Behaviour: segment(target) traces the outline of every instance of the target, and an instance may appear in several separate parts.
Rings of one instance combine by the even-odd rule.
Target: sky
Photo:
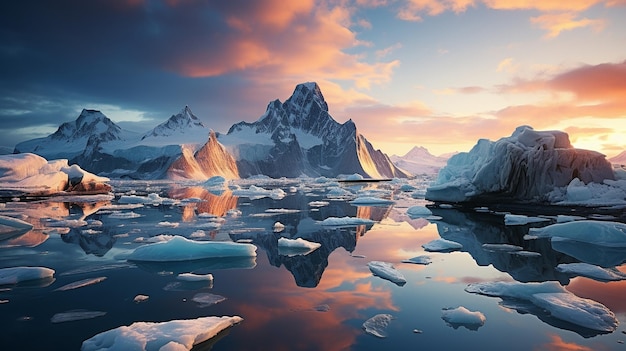
[[[402,155],[415,146],[423,146],[435,155],[468,150],[481,138],[496,140],[510,135],[518,125],[529,125],[538,130],[566,130],[574,147],[599,151],[611,158],[626,149],[626,0],[254,0],[205,1],[199,0],[25,0],[1,2],[0,10],[0,145],[11,148],[21,141],[49,135],[63,122],[75,120],[83,108],[97,109],[126,129],[145,133],[188,105],[206,126],[224,134],[234,122],[259,120],[271,100],[287,100],[298,83],[317,82],[328,104],[331,116],[341,124],[352,118],[361,134],[384,153]]]

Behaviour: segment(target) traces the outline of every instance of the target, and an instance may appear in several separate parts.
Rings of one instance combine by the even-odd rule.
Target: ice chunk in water
[[[477,311],[471,311],[466,308],[462,306],[458,306],[460,307],[454,308],[442,309],[442,319],[449,325],[456,329],[460,326],[462,326],[470,330],[476,330],[480,327],[484,325],[486,318],[481,312]]]
[[[369,270],[375,275],[393,282],[400,286],[406,284],[406,280],[404,276],[398,271],[394,267],[391,263],[379,261],[372,261],[368,263]]]
[[[23,267],[18,267],[0,268],[0,285],[17,284],[25,281],[43,279],[48,278],[52,278],[55,272],[54,270],[46,267],[33,267],[21,266]]]
[[[380,338],[384,338],[387,337],[387,328],[390,322],[393,318],[393,316],[389,314],[377,314],[369,319],[363,323],[363,327],[366,333],[376,336]]]
[[[211,258],[238,257],[256,257],[256,245],[250,244],[229,242],[207,241],[196,241],[187,239],[181,236],[175,236],[172,240],[148,244],[137,248],[126,258],[130,261],[168,262],[179,261],[187,261]]]
[[[106,312],[98,311],[73,310],[72,310],[66,312],[54,314],[50,321],[53,323],[57,323],[74,321],[79,320],[90,319],[106,315]]]

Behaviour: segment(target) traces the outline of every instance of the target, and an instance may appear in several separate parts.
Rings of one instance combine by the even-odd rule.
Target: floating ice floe
[[[140,217],[143,216],[132,211],[126,212],[117,212],[117,211],[112,213],[107,217],[114,219],[131,219]]]
[[[377,314],[364,322],[362,326],[366,333],[373,335],[380,338],[386,338],[388,334],[387,333],[387,329],[390,322],[393,318],[393,316],[389,314]]]
[[[270,190],[260,187],[252,185],[247,189],[236,189],[232,191],[234,196],[247,197],[251,199],[258,199],[262,198],[267,197],[277,200],[284,198],[286,194],[283,190],[279,188]]]
[[[406,284],[406,280],[402,273],[395,269],[395,268],[391,263],[380,261],[372,261],[368,263],[369,270],[375,275],[392,282],[399,286]]]
[[[84,341],[81,348],[82,351],[113,350],[136,350],[143,351],[154,350],[171,351],[191,350],[193,346],[197,345],[214,337],[223,330],[244,321],[240,316],[224,316],[220,317],[212,316],[186,320],[175,320],[164,322],[136,322],[128,326],[123,326],[100,333]]]
[[[422,246],[426,251],[437,252],[449,252],[459,250],[463,248],[463,245],[459,243],[441,238],[439,238],[422,245]]]
[[[450,308],[442,309],[442,319],[449,325],[455,329],[462,326],[470,330],[476,330],[480,327],[484,325],[486,318],[482,312],[476,311],[471,311],[466,308],[462,306],[455,308]]]
[[[408,215],[413,218],[423,217],[427,217],[433,215],[432,211],[426,207],[424,206],[412,206],[407,209],[407,215]]]
[[[486,282],[471,284],[466,287],[467,292],[507,299],[514,299],[527,301],[548,312],[552,317],[589,329],[604,332],[612,332],[617,328],[618,322],[614,313],[605,306],[595,301],[579,297],[569,292],[556,282],[530,283],[508,282]]]
[[[100,317],[106,315],[106,312],[100,311],[73,310],[54,314],[51,318],[51,323],[58,323],[89,319]]]
[[[200,308],[208,307],[216,304],[226,300],[226,298],[220,295],[213,294],[209,293],[198,293],[193,296],[192,301],[196,302]]]
[[[123,195],[118,199],[117,203],[122,204],[161,204],[165,201],[171,201],[171,199],[164,198],[155,193],[151,193],[146,196],[130,195]]]
[[[284,230],[285,229],[285,225],[280,222],[275,222],[273,226],[273,231],[276,232],[280,232]]]
[[[159,227],[176,228],[181,224],[177,222],[162,221],[162,222],[157,223],[158,228]]]
[[[358,197],[355,199],[349,202],[350,203],[354,205],[372,206],[373,205],[389,205],[395,203],[394,201],[370,196],[365,196],[361,197]]]
[[[409,263],[425,265],[428,265],[433,262],[432,261],[431,257],[423,255],[424,256],[419,256],[408,259],[402,260],[403,263]]]
[[[180,280],[192,282],[203,281],[213,281],[213,275],[211,274],[204,274],[184,273],[180,273],[182,274],[178,274],[177,279]]]
[[[577,276],[584,276],[595,280],[607,282],[608,281],[615,281],[626,280],[626,274],[614,268],[605,268],[586,263],[571,263],[567,264],[561,264],[557,265],[556,270],[560,272]]]
[[[144,302],[148,300],[149,298],[149,296],[147,295],[139,294],[134,297],[133,302],[138,303]]]
[[[567,215],[557,215],[556,222],[558,223],[573,222],[571,221],[585,220],[586,218],[581,216]]]
[[[327,201],[312,201],[307,204],[311,207],[321,207],[328,206],[330,203]]]
[[[547,218],[537,217],[528,217],[530,216],[512,214],[506,213],[504,219],[505,225],[525,225],[531,223],[544,222],[549,221],[551,220]]]
[[[55,289],[55,291],[64,291],[76,289],[91,285],[93,285],[103,281],[107,279],[107,278],[103,276],[104,277],[89,278],[70,283]]]
[[[22,266],[18,267],[0,268],[0,285],[18,284],[19,283],[32,280],[37,280],[41,279],[52,278],[55,272],[54,270],[46,267],[36,267]]]
[[[326,226],[343,226],[364,225],[368,225],[376,223],[373,220],[361,218],[354,217],[350,217],[346,216],[347,217],[329,217],[320,222],[321,225]]]
[[[282,237],[278,239],[278,246],[283,247],[297,249],[313,250],[319,248],[322,244],[315,242],[311,242],[301,238],[291,239]]]
[[[553,224],[542,228],[531,228],[528,234],[537,237],[549,237],[558,240],[570,240],[588,243],[600,246],[614,247],[618,247],[622,248],[626,247],[626,224],[618,222],[587,220]]]
[[[29,223],[19,219],[2,215],[0,215],[0,240],[4,240],[19,236],[28,232],[34,227]]]
[[[184,261],[197,260],[211,258],[238,257],[256,257],[256,246],[252,244],[216,241],[196,241],[185,238],[181,236],[176,236],[168,241],[153,243],[138,247],[126,258],[130,261],[142,261],[161,262]]]
[[[482,248],[489,251],[498,251],[509,252],[522,251],[523,249],[522,247],[514,245],[508,244],[490,244],[486,243],[488,244],[482,244]]]

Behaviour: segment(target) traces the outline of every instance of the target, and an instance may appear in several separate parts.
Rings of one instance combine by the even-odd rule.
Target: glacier
[[[521,126],[516,128],[511,136],[502,138],[494,142],[481,138],[469,152],[463,152],[452,156],[440,171],[434,184],[427,188],[425,199],[438,202],[496,202],[502,200],[531,203],[555,203],[566,199],[566,193],[554,193],[556,189],[565,188],[576,179],[586,184],[593,183],[603,184],[616,178],[611,163],[607,161],[604,155],[594,151],[574,148],[570,143],[568,134],[561,131],[535,131],[531,126]]]

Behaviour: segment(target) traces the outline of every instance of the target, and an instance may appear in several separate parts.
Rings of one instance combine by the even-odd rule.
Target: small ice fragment
[[[391,200],[368,196],[363,196],[365,197],[359,197],[349,202],[350,203],[354,205],[387,205],[395,203],[395,202]]]
[[[362,325],[366,333],[373,335],[380,338],[386,338],[388,334],[386,330],[390,322],[393,318],[393,316],[389,314],[378,314],[365,321]]]
[[[346,226],[361,225],[365,225],[374,224],[373,220],[361,218],[351,217],[345,216],[347,217],[329,217],[320,222],[321,225],[326,226]]]
[[[519,246],[508,244],[484,244],[483,243],[482,248],[489,251],[504,251],[508,252],[521,251],[523,250],[523,248]]]
[[[393,282],[402,287],[406,282],[405,277],[398,271],[394,267],[391,263],[379,261],[372,261],[368,263],[369,269],[373,274],[382,278]]]
[[[135,296],[133,300],[136,303],[140,303],[148,300],[150,296],[146,295],[139,294]]]
[[[556,268],[557,271],[574,275],[587,277],[595,280],[607,282],[610,281],[617,281],[626,280],[626,274],[614,268],[606,268],[586,263],[570,263],[568,264],[559,264]]]
[[[198,293],[191,299],[195,302],[198,303],[198,307],[202,308],[210,306],[226,300],[226,298],[220,295],[213,294],[209,293]]]
[[[67,284],[56,289],[54,290],[57,291],[64,291],[76,289],[91,285],[96,284],[103,281],[108,278],[104,277],[102,277],[90,278],[77,281]]]
[[[505,220],[504,218],[505,225],[523,225],[531,223],[550,221],[551,220],[547,218],[537,217],[531,217],[523,215],[519,215],[511,214],[507,213],[506,215],[505,213]]]
[[[177,222],[162,221],[157,224],[157,226],[162,227],[175,228],[179,226],[179,223]]]
[[[424,256],[418,256],[408,259],[402,260],[403,263],[409,263],[425,265],[432,263],[432,260],[430,256],[422,255]]]
[[[311,207],[322,207],[330,205],[328,201],[312,201],[307,204]]]
[[[486,320],[485,316],[481,312],[475,311],[473,312],[462,306],[458,306],[460,307],[454,308],[442,309],[442,318],[447,324],[456,329],[460,326],[462,326],[470,330],[476,330],[480,327],[483,326]]]
[[[300,238],[292,239],[282,237],[278,239],[278,247],[286,247],[296,249],[313,250],[322,247],[320,243],[308,241],[304,239]]]
[[[180,273],[182,274],[178,274],[177,279],[180,280],[193,282],[200,281],[213,281],[213,275],[209,273],[210,274],[204,274],[184,273]]]
[[[413,218],[422,217],[427,217],[432,215],[432,211],[426,207],[424,206],[412,206],[407,209],[407,215],[408,215]]]
[[[273,231],[276,232],[280,232],[284,230],[285,229],[285,225],[280,222],[275,222],[273,226]]]
[[[135,322],[128,326],[123,326],[100,333],[84,341],[81,348],[82,351],[111,350],[127,350],[131,345],[138,350],[147,350],[146,345],[163,345],[160,350],[191,350],[194,346],[214,337],[220,332],[244,320],[238,316],[224,316],[220,317],[212,316],[186,320],[175,320],[164,322]]]
[[[462,244],[452,241],[440,238],[439,238],[422,245],[422,246],[426,251],[439,252],[449,252],[461,249],[463,246]]]
[[[73,310],[72,310],[66,312],[54,314],[51,318],[51,323],[57,323],[73,321],[81,320],[90,319],[106,315],[106,312],[98,311]]]

